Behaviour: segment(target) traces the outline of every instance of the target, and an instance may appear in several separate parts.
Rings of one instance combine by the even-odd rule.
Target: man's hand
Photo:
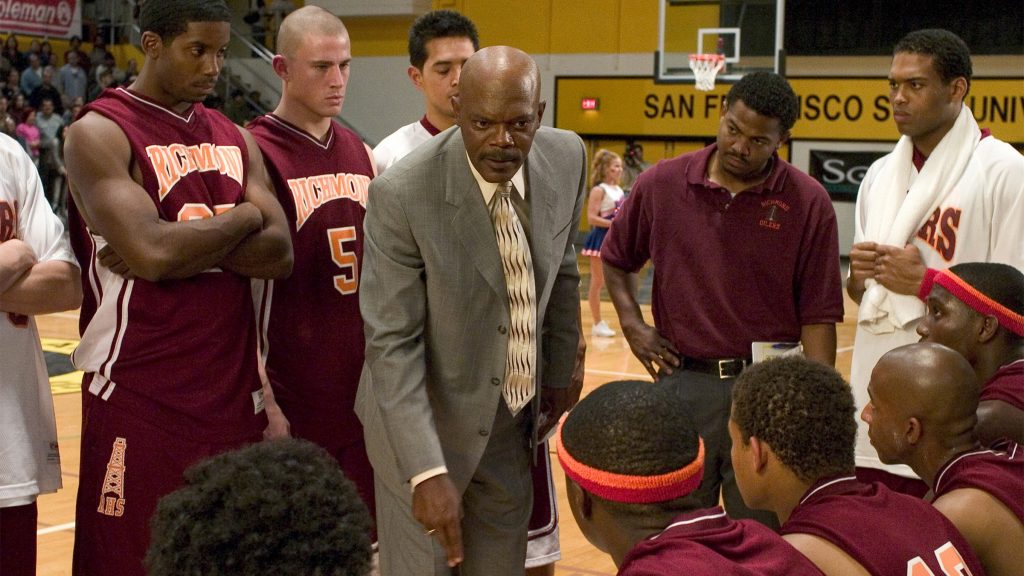
[[[462,508],[461,499],[447,473],[426,479],[416,486],[413,493],[413,514],[415,519],[422,524],[427,534],[437,538],[445,550],[449,567],[454,567],[461,563],[463,559],[461,528]]]
[[[878,254],[877,250],[878,246],[876,242],[863,242],[852,245],[849,256],[850,262],[850,277],[852,281],[857,282],[862,289],[865,281],[870,278],[874,278],[876,261]]]
[[[645,323],[622,325],[623,333],[633,353],[652,377],[656,380],[661,369],[667,374],[671,374],[680,364],[679,353],[671,342],[665,338],[654,328]]]
[[[924,263],[917,247],[911,244],[901,248],[894,246],[881,245],[877,246],[878,256],[875,263],[874,278],[883,286],[893,292],[906,295],[917,295],[927,267]]]
[[[126,279],[134,279],[135,275],[124,261],[108,243],[97,254],[100,265],[104,266],[114,273]]]
[[[290,423],[276,402],[272,404],[268,402],[265,406],[265,410],[268,420],[268,424],[263,433],[263,439],[268,440],[290,437]]]
[[[572,408],[579,399],[582,389],[582,379],[578,387],[574,376],[572,386],[562,389],[542,387],[541,405],[537,433],[538,442],[543,439],[553,427],[557,425],[562,416]]]
[[[540,413],[537,429],[538,439],[543,439],[559,421],[562,415],[572,408],[579,399],[583,387],[585,367],[586,342],[581,330],[578,340],[577,353],[574,362],[573,370],[569,386],[564,389],[542,388]]]
[[[37,262],[34,252],[30,246],[21,240],[14,238],[0,243],[0,293],[5,292]]]

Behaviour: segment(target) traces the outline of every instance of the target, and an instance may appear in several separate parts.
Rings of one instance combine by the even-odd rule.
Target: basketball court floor
[[[42,496],[39,501],[38,546],[38,576],[69,576],[71,572],[71,556],[74,538],[74,507],[77,488],[81,426],[81,374],[75,372],[66,358],[78,343],[77,311],[37,317],[37,321],[52,374],[67,371],[51,378],[60,444],[64,487],[59,492]],[[608,382],[621,379],[651,380],[633,354],[621,334],[614,310],[610,302],[602,301],[602,316],[618,334],[612,338],[593,338],[590,333],[592,323],[585,299],[583,321],[588,345],[583,395]],[[564,476],[552,452],[555,484],[559,493],[559,516],[561,535],[562,560],[556,564],[556,576],[612,576],[617,572],[610,558],[590,545],[581,534],[573,519],[564,494]],[[847,298],[844,322],[838,328],[837,368],[845,377],[849,376],[857,306]],[[589,258],[581,258],[580,267],[584,276],[583,293],[589,280]],[[650,307],[646,303],[642,307],[646,318],[651,322]],[[641,288],[641,301],[649,285]]]

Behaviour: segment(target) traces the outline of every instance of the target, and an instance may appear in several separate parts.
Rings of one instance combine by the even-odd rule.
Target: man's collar
[[[499,184],[486,181],[482,175],[480,174],[471,161],[467,152],[466,157],[471,171],[483,196],[486,205],[489,205],[494,194]],[[520,197],[525,199],[525,179],[522,165],[513,176],[511,180],[516,191],[519,193]]]

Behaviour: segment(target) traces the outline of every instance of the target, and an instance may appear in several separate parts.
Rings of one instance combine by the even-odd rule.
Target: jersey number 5
[[[942,569],[942,573],[946,576],[972,576],[972,573],[957,550],[952,543],[948,542],[933,552],[937,560]],[[907,562],[907,576],[935,576],[931,569],[926,565],[922,558],[918,556]]]
[[[346,295],[356,293],[358,289],[358,276],[359,272],[357,255],[353,252],[344,250],[344,242],[354,242],[357,238],[356,230],[354,226],[327,229],[332,259],[342,270],[341,274],[334,276],[334,286],[342,294]]]

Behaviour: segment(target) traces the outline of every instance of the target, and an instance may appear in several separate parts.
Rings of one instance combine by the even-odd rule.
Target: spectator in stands
[[[19,90],[14,93],[13,97],[9,97],[9,111],[10,113],[18,123],[22,122],[30,109],[35,108],[30,106],[25,97]]]
[[[85,97],[88,83],[86,71],[80,65],[80,51],[69,51],[66,55],[67,63],[59,69],[56,85],[62,96],[64,105],[68,105],[77,97]]]
[[[126,76],[126,72],[117,66],[115,56],[108,51],[105,56],[102,63],[96,67],[95,77],[97,82],[104,71],[109,70],[112,75],[114,85],[120,85],[124,83]]]
[[[38,167],[40,152],[40,132],[35,123],[36,114],[34,109],[29,108],[22,121],[16,127],[16,133],[23,143],[31,158],[33,163]]]
[[[103,69],[98,78],[98,82],[90,88],[87,100],[90,102],[98,98],[105,89],[115,86],[112,71],[108,69]]]
[[[2,93],[10,100],[12,100],[16,94],[21,92],[20,85],[20,72],[13,68],[7,72],[4,82],[0,86],[0,93]]]
[[[253,117],[249,105],[245,100],[243,91],[234,88],[231,94],[231,98],[224,107],[224,114],[237,125],[244,126]]]
[[[49,99],[54,102],[55,110],[58,114],[63,114],[65,108],[63,104],[62,95],[58,89],[53,83],[53,78],[56,70],[51,66],[48,66],[43,69],[42,76],[42,84],[28,96],[28,103],[35,108],[40,108],[44,99]]]
[[[22,92],[26,95],[31,94],[38,86],[42,84],[42,68],[38,54],[30,52],[27,57],[28,65],[21,73],[19,85]]]
[[[8,112],[9,103],[8,99],[0,93],[0,132],[16,139],[16,127],[17,123],[13,116]]]
[[[40,44],[39,56],[41,65],[45,68],[51,66],[56,67],[58,63],[56,56],[53,52],[52,46],[48,40],[43,40]]]
[[[77,58],[73,65],[81,67],[84,71],[88,72],[89,56],[85,52],[81,50],[81,38],[76,35],[69,40],[69,49],[64,54],[64,63],[66,64],[70,62],[69,56],[72,54],[77,54]]]
[[[19,71],[28,66],[24,56],[19,49],[19,44],[16,35],[11,33],[6,38],[2,52],[3,57],[10,63],[11,68]]]
[[[62,116],[65,126],[69,125],[78,118],[79,113],[85,103],[83,98],[77,98],[72,102],[70,107],[66,109]]]
[[[64,124],[62,116],[56,113],[52,100],[44,98],[36,118],[36,124],[40,133],[40,149],[39,168],[41,180],[46,197],[52,207],[58,206],[59,192],[58,188],[63,186],[64,165],[61,159],[61,135]]]
[[[89,61],[90,69],[94,69],[104,63],[105,58],[108,54],[113,55],[107,50],[105,40],[101,35],[97,35],[93,42],[93,46],[91,51],[89,54]]]

